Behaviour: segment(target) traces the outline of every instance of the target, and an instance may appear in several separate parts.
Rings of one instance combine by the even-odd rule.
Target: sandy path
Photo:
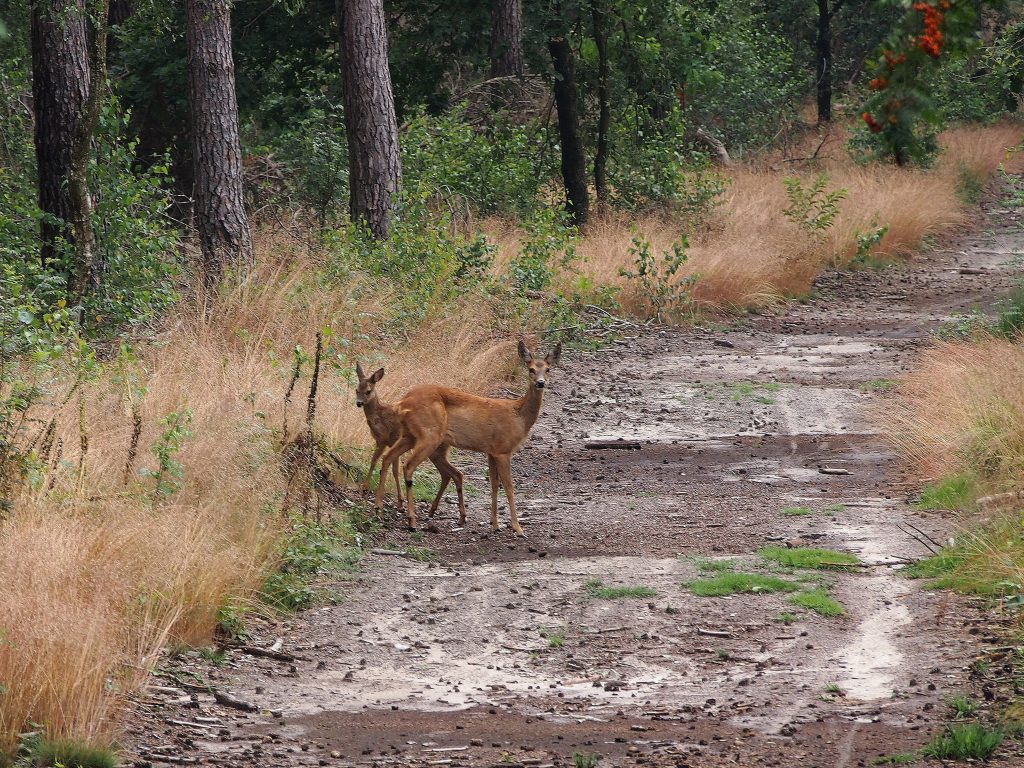
[[[924,591],[900,575],[894,559],[924,553],[900,528],[907,521],[939,538],[952,522],[911,508],[893,456],[870,413],[887,397],[865,384],[894,377],[911,364],[915,350],[944,318],[1001,295],[1013,281],[1009,260],[1024,248],[1015,213],[992,204],[974,233],[901,269],[826,276],[811,300],[729,329],[660,330],[595,354],[565,353],[531,440],[513,462],[528,540],[488,532],[486,496],[473,495],[467,529],[457,529],[451,502],[415,542],[402,532],[390,533],[386,547],[421,546],[436,552],[436,564],[389,556],[368,556],[356,581],[342,585],[343,602],[307,612],[280,629],[286,650],[303,657],[293,664],[232,654],[227,666],[200,670],[217,686],[265,709],[251,715],[219,707],[207,696],[158,690],[140,702],[128,731],[140,761],[161,764],[160,755],[223,765],[569,766],[574,751],[601,753],[603,765],[765,765],[852,766],[921,746],[946,715],[945,700],[959,692],[974,648],[967,631],[975,616],[963,600]],[[699,574],[694,556],[735,559],[745,569],[764,568],[755,551],[762,545],[793,541],[855,553],[868,565],[853,572],[817,574],[847,609],[847,617],[827,618],[795,608],[779,593],[701,599],[681,585]],[[604,601],[589,596],[584,585],[594,578],[608,585],[649,586],[656,597]],[[584,442],[598,438],[640,440],[641,450],[585,451]],[[486,488],[479,462],[464,454],[455,458],[478,489]],[[784,508],[811,507],[811,516],[784,516]],[[789,626],[776,620],[786,611],[798,616]],[[966,264],[985,273],[960,274]],[[846,696],[828,695],[835,683]]]

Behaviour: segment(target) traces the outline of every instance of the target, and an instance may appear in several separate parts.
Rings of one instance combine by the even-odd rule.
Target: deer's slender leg
[[[383,478],[385,478],[389,469],[393,466],[397,469],[397,464],[399,457],[411,447],[412,443],[411,439],[403,435],[400,439],[385,452],[381,462],[381,480],[378,484],[375,499],[374,509],[379,511],[382,507],[383,492],[384,486]]]
[[[369,488],[375,465],[378,459],[384,451],[386,447],[383,443],[379,443],[376,447],[371,459],[367,473],[362,484],[362,490],[369,490]]]
[[[459,501],[460,525],[465,525],[465,510],[463,496],[463,473],[450,463],[447,457],[449,446],[442,446],[430,457],[442,478],[442,483],[428,514],[433,514],[437,509],[444,491],[451,481],[455,483]]]
[[[399,460],[397,456],[392,464],[392,469],[396,490],[397,500],[400,508],[403,500],[401,488],[401,484],[399,476]],[[379,484],[383,484],[384,479],[383,472]]]
[[[497,499],[499,487],[499,474],[495,457],[488,454],[488,472],[491,488],[491,526],[494,531],[498,531],[497,503]]]
[[[495,457],[500,475],[502,485],[504,485],[510,509],[511,526],[514,532],[519,536],[526,537],[522,529],[518,520],[515,504],[510,462],[510,456],[506,455]]]

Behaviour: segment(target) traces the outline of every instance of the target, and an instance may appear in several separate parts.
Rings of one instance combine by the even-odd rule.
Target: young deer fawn
[[[491,528],[498,530],[497,501],[499,482],[505,489],[509,505],[512,529],[517,535],[524,536],[516,512],[510,462],[511,456],[525,441],[540,412],[548,370],[559,362],[561,351],[560,342],[544,359],[536,359],[521,340],[518,354],[529,372],[530,383],[525,394],[514,400],[483,397],[453,388],[429,385],[413,388],[399,402],[397,408],[401,424],[401,438],[383,455],[381,475],[407,451],[404,472],[409,528],[416,529],[415,501],[409,491],[415,469],[425,458],[454,447],[487,454],[491,492]],[[460,494],[459,505],[459,525],[466,524],[465,508]],[[382,484],[377,489],[377,508],[381,505]]]
[[[364,490],[368,490],[375,464],[385,449],[398,441],[401,434],[401,426],[397,409],[381,402],[375,390],[376,385],[383,377],[385,369],[381,368],[369,376],[365,375],[361,366],[357,361],[356,370],[358,382],[356,393],[356,405],[364,410],[368,425],[376,445],[363,486]],[[448,446],[443,446],[431,454],[430,459],[441,475],[441,484],[430,511],[435,511],[445,490],[450,482],[454,481],[461,509],[463,502],[463,474],[447,460]],[[395,461],[392,466],[398,500],[401,505],[403,499],[399,477],[399,462]],[[376,502],[379,509],[382,489],[386,478],[386,465],[382,464]]]

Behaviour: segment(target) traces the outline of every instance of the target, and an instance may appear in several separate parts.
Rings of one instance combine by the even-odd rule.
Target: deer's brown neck
[[[532,381],[528,383],[527,392],[518,400],[516,408],[525,423],[527,433],[531,429],[538,417],[542,405],[544,390],[539,388]]]

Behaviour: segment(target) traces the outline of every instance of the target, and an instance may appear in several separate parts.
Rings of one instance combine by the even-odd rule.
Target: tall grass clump
[[[226,609],[255,602],[281,560],[292,514],[302,512],[289,461],[291,447],[304,430],[316,331],[325,338],[314,427],[316,440],[345,467],[364,463],[371,441],[362,412],[355,408],[352,369],[356,360],[386,368],[381,397],[393,400],[412,385],[428,381],[480,391],[491,390],[514,370],[514,337],[477,293],[447,301],[404,326],[393,284],[358,269],[332,270],[333,253],[310,254],[307,246],[275,234],[258,233],[256,268],[247,277],[224,282],[212,308],[184,299],[152,327],[150,338],[101,361],[94,357],[63,361],[66,351],[44,362],[5,358],[5,382],[29,375],[41,394],[15,403],[10,430],[19,451],[4,454],[6,518],[0,521],[0,573],[5,595],[0,604],[0,750],[10,751],[30,724],[40,724],[46,737],[104,749],[116,740],[124,697],[141,685],[165,643],[208,643]],[[10,404],[11,385],[0,388],[4,403]],[[284,397],[297,374],[292,397]]]

